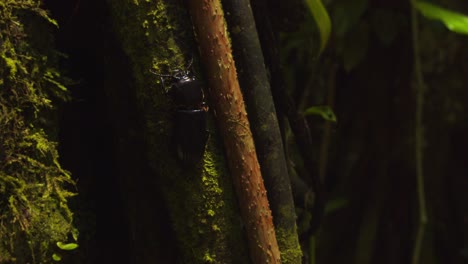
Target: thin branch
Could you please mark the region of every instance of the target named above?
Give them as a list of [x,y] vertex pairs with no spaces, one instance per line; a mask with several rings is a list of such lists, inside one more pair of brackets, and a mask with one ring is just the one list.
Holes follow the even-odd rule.
[[[319,167],[319,178],[323,183],[325,180],[325,176],[327,171],[328,157],[329,150],[331,138],[332,125],[330,121],[325,121],[324,129],[322,139],[320,150]],[[336,66],[334,62],[332,62],[330,68],[329,76],[328,81],[327,105],[334,109],[335,91],[336,87],[335,83],[336,75]]]
[[422,245],[424,239],[425,227],[427,223],[427,217],[425,196],[424,177],[423,171],[424,147],[423,107],[424,101],[424,90],[425,86],[423,76],[420,58],[418,21],[418,16],[415,8],[411,7],[412,32],[413,42],[414,68],[414,74],[416,81],[415,89],[416,95],[415,127],[415,155],[416,169],[417,191],[419,210],[419,220],[412,257],[412,264],[420,264],[420,256]]

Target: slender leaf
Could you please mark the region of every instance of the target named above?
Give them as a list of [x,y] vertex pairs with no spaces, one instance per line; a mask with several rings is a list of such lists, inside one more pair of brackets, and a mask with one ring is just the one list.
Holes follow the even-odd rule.
[[331,107],[327,106],[312,106],[304,111],[304,114],[305,116],[310,115],[318,115],[320,116],[327,121],[336,122],[336,117]]
[[460,13],[439,7],[439,6],[422,1],[417,1],[415,0],[411,2],[413,5],[421,14],[430,19],[438,20],[445,24],[448,29],[454,32],[461,34],[468,34],[468,16],[464,15]]
[[306,0],[307,7],[308,7],[316,23],[320,33],[320,53],[322,53],[326,46],[328,42],[331,30],[331,23],[330,18],[327,11],[320,0]]
[[74,243],[70,243],[66,244],[61,242],[58,242],[56,243],[59,248],[63,250],[73,250],[77,248],[78,246],[78,244]]
[[52,258],[53,260],[59,262],[57,261],[61,261],[62,257],[58,254],[54,253],[52,256]]

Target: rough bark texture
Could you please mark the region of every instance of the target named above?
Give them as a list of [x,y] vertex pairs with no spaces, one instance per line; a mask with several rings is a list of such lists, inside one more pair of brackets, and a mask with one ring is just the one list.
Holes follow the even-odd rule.
[[301,116],[298,112],[291,97],[279,89],[276,96],[282,102],[281,104],[288,118],[289,124],[294,135],[296,144],[304,162],[304,165],[308,172],[309,179],[312,184],[312,186],[315,196],[314,204],[312,210],[313,217],[310,223],[310,227],[306,233],[301,234],[301,238],[306,239],[316,233],[320,226],[324,215],[324,211],[326,200],[322,182],[320,181],[318,171],[312,162],[313,160],[313,156],[312,149],[313,143],[308,123],[304,116]]
[[267,1],[263,0],[253,2],[255,16],[257,24],[261,29],[260,39],[263,46],[264,55],[272,77],[272,92],[275,104],[279,112],[287,116],[288,121],[295,138],[297,146],[304,161],[304,165],[308,171],[309,176],[315,195],[314,205],[312,211],[313,218],[312,218],[309,231],[305,234],[301,235],[304,239],[315,233],[318,229],[322,220],[324,212],[325,199],[322,184],[319,178],[317,170],[312,162],[313,160],[313,143],[308,124],[306,119],[298,113],[296,105],[291,97],[287,92],[282,75],[280,56],[278,48],[279,48],[278,33],[273,30],[272,22],[269,18]]
[[266,193],[257,158],[254,144],[248,121],[242,94],[241,94],[236,71],[227,34],[222,7],[218,0],[206,0],[204,1],[189,1],[190,10],[200,48],[201,56],[205,66],[209,84],[209,92],[212,106],[224,140],[228,162],[234,182],[246,227],[251,257],[254,263],[280,263],[280,255]]
[[299,243],[296,225],[296,216],[291,187],[282,140],[267,74],[264,64],[264,60],[249,0],[226,0],[222,2],[228,15],[226,17],[233,45],[233,51],[239,75],[239,79],[247,106],[249,121],[254,124],[252,131],[263,177],[267,188],[275,229],[283,263],[301,263],[302,252]]

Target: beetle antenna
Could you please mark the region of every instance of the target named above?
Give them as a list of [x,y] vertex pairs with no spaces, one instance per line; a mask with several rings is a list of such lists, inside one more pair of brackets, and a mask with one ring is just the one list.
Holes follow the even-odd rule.
[[168,74],[161,74],[156,72],[151,69],[149,69],[150,72],[158,76],[163,77],[172,77],[172,75]]
[[171,75],[165,74],[160,74],[156,72],[155,72],[151,69],[149,69],[150,72],[160,77],[160,80],[163,87],[165,87],[164,77],[165,78],[172,77]]
[[188,72],[189,68],[190,70],[193,64],[193,56],[192,56],[188,65],[186,68],[186,72],[187,70]]

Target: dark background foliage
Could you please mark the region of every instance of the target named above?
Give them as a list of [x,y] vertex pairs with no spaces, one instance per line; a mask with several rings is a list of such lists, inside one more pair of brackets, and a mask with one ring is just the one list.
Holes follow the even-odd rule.
[[[316,115],[306,116],[312,135],[312,159],[306,161],[300,156],[293,133],[287,124],[284,111],[278,110],[297,207],[298,226],[301,233],[307,233],[311,217],[311,173],[323,180],[328,203],[311,251],[309,236],[301,240],[306,261],[316,259],[316,263],[409,263],[414,249],[418,218],[415,149],[415,102],[414,55],[409,1],[361,0],[323,1],[332,21],[332,33],[326,49],[319,55],[319,33],[316,23],[301,1],[272,1],[266,10],[254,10],[263,50],[278,49],[280,57],[276,60],[264,53],[271,81],[281,80],[300,114],[312,106],[330,106],[337,118],[337,123],[331,123]],[[48,56],[57,62],[61,71],[74,81],[67,84],[71,99],[61,106],[57,119],[58,147],[62,167],[71,172],[79,193],[70,203],[79,232],[79,249],[66,259],[67,263],[136,263],[138,252],[147,252],[140,247],[151,244],[160,263],[170,263],[178,260],[176,240],[163,196],[143,183],[140,190],[155,194],[147,203],[155,208],[146,212],[140,226],[133,226],[126,193],[124,175],[144,175],[135,180],[154,178],[144,154],[146,147],[140,133],[142,118],[138,112],[131,112],[137,100],[130,91],[133,83],[128,60],[113,32],[108,1],[75,0],[65,1],[45,0],[44,6],[58,22],[60,28],[45,30],[53,33],[56,48],[67,57]],[[423,116],[424,133],[423,166],[428,217],[420,263],[466,263],[468,259],[468,162],[466,151],[468,147],[468,118],[467,114],[468,38],[447,30],[441,23],[420,17],[418,30],[420,35],[419,45],[425,89]],[[468,15],[468,5],[464,0],[433,1],[448,8]],[[270,18],[276,42],[265,41],[262,37],[266,30],[260,20],[261,15]],[[131,230],[153,229],[155,236],[136,244]],[[129,99],[118,103],[110,99],[115,94]],[[282,70],[278,73],[273,71],[272,60]],[[42,83],[40,75],[27,77]],[[8,79],[9,70],[2,70],[1,75]],[[316,168],[309,173],[307,163]],[[123,84],[114,90],[110,84]],[[122,134],[127,130],[134,131],[131,135]],[[0,150],[0,160],[6,155]],[[30,15],[38,20],[40,15]]]
[[[414,248],[418,217],[414,129],[416,108],[413,43],[412,39],[410,1],[357,1],[329,1],[327,6],[333,26],[330,42],[324,53],[317,59],[318,33],[311,25],[315,21],[309,16],[296,32],[282,34],[283,65],[288,88],[298,106],[303,110],[311,106],[328,105],[334,109],[338,122],[330,125],[316,117],[310,117],[309,123],[314,135],[317,171],[324,179],[328,195],[328,206],[336,205],[340,208],[326,215],[317,242],[317,263],[342,263],[350,261],[356,263],[409,263]],[[463,106],[468,98],[466,87],[467,36],[451,33],[439,22],[420,17],[418,30],[420,35],[419,43],[423,77],[426,82],[423,115],[424,136],[423,165],[426,199],[429,220],[424,238],[421,263],[466,263],[467,213],[468,162],[462,150],[466,145],[467,116]],[[437,1],[440,5],[466,14],[468,6],[462,1]],[[299,173],[303,169],[299,161],[295,162]],[[323,153],[328,154],[328,162],[324,161]]]

